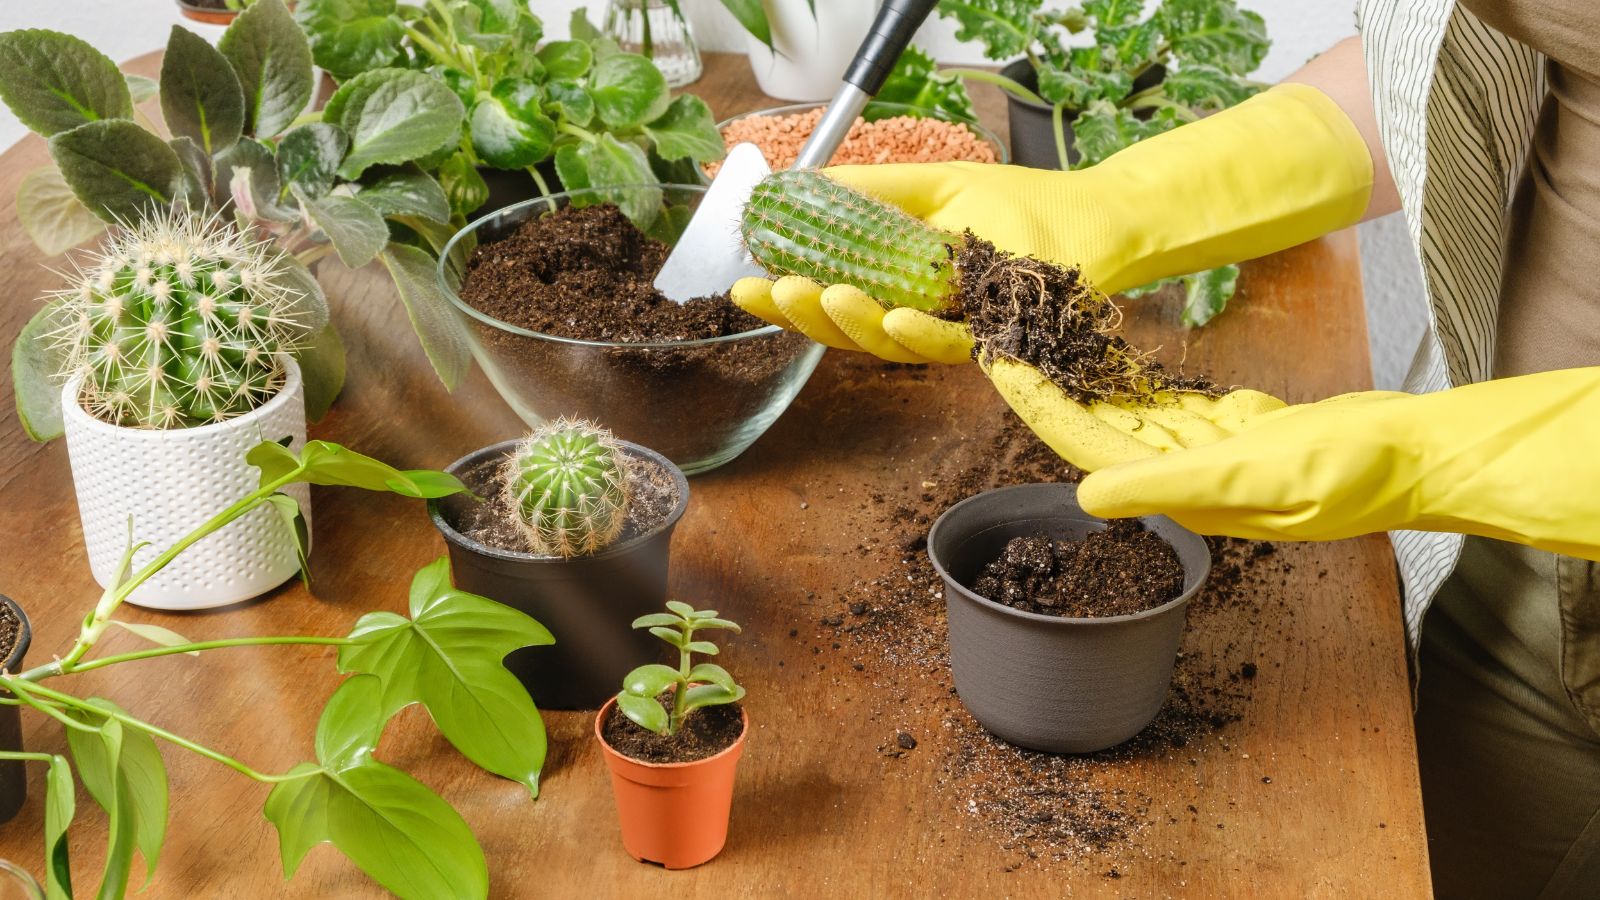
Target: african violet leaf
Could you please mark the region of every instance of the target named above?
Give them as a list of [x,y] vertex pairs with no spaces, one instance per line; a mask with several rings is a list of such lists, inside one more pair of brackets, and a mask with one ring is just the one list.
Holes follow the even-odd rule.
[[357,196],[363,202],[384,216],[417,216],[439,222],[448,222],[451,212],[448,198],[437,180],[414,166],[384,172],[361,189]]
[[20,422],[28,436],[35,441],[44,442],[60,437],[65,432],[60,402],[61,388],[55,377],[63,361],[47,335],[59,326],[56,316],[63,300],[56,300],[38,311],[24,326],[12,346],[12,378],[15,405]]
[[65,181],[85,207],[105,221],[136,219],[151,210],[168,208],[179,193],[182,166],[177,155],[166,142],[127,119],[111,119],[87,123],[57,134],[50,139],[51,152]]
[[1164,92],[1169,99],[1200,111],[1215,111],[1233,106],[1252,96],[1258,90],[1253,85],[1210,65],[1189,63],[1168,74],[1162,84]]
[[544,103],[545,109],[553,115],[561,117],[571,124],[581,127],[586,127],[595,116],[595,104],[586,87],[578,81],[569,79],[547,81],[544,87],[545,97]]
[[67,831],[75,815],[76,807],[75,788],[70,764],[63,755],[53,754],[46,777],[45,836],[46,887],[48,900],[69,900],[72,896],[70,858]]
[[330,442],[315,440],[306,443],[298,455],[276,441],[263,441],[247,453],[245,461],[261,470],[261,485],[292,475],[291,483],[354,487],[380,492],[389,492],[417,499],[434,499],[463,492],[467,489],[453,475],[433,470],[399,470],[385,463]]
[[653,120],[665,112],[671,100],[664,76],[648,58],[630,53],[618,53],[598,62],[591,75],[589,92],[594,100],[600,121],[615,129],[636,127]]
[[1036,39],[1031,16],[1040,9],[1041,0],[939,0],[938,10],[941,17],[955,19],[958,24],[955,37],[962,41],[977,41],[983,44],[985,57],[994,60],[1008,60],[1023,54]]
[[372,674],[382,681],[383,708],[390,713],[418,701],[426,707],[442,733],[460,751],[483,769],[525,784],[536,797],[547,745],[542,719],[523,685],[503,665],[504,656],[523,647],[553,644],[554,638],[541,624],[515,609],[452,587],[448,559],[443,557],[417,572],[410,590],[409,618],[386,612],[369,613],[358,620],[339,656],[340,671]]
[[338,172],[347,179],[356,179],[371,165],[401,163],[417,159],[458,141],[465,111],[461,101],[450,88],[426,73],[399,69],[383,69],[364,73],[342,86],[324,109],[324,121],[339,123],[349,135],[352,145]]
[[1184,63],[1210,64],[1233,74],[1247,74],[1260,65],[1270,46],[1263,18],[1253,11],[1240,10],[1233,0],[1164,0],[1153,19],[1171,46],[1174,55]]
[[471,363],[470,339],[461,318],[439,284],[435,256],[415,247],[392,242],[379,256],[389,272],[418,339],[441,381],[447,389],[454,389],[466,375]]
[[297,189],[295,193],[307,218],[331,241],[340,259],[348,268],[359,268],[373,260],[388,242],[388,229],[381,214],[355,196],[331,195],[313,200]]
[[[877,101],[903,104],[919,108],[939,111],[962,119],[975,120],[976,116],[963,82],[959,77],[940,74],[935,60],[925,52],[914,46],[909,46],[902,54],[876,96]],[[869,107],[866,117],[870,119],[877,117]]]
[[213,158],[197,145],[194,140],[186,136],[179,136],[168,140],[168,145],[177,156],[181,166],[180,193],[182,200],[194,209],[207,209],[211,202],[214,173]]
[[29,29],[0,33],[0,97],[23,124],[46,138],[90,122],[112,119],[132,119],[133,107],[128,85],[115,63],[80,38],[48,30]]
[[294,221],[298,214],[279,205],[283,194],[278,172],[278,165],[272,147],[246,137],[215,158],[214,184],[222,199],[234,203],[239,213],[247,219],[263,218],[278,221]]
[[482,206],[488,199],[488,187],[482,176],[477,170],[471,159],[464,153],[458,152],[447,158],[437,171],[439,183],[449,201],[451,214],[467,216]]
[[[150,734],[121,724],[106,713],[123,713],[114,702],[101,698],[91,698],[86,702],[103,713],[69,707],[65,714],[94,730],[67,729],[68,743],[77,764],[78,774],[90,794],[111,818],[112,852],[107,860],[105,880],[112,884],[126,885],[132,850],[135,846],[145,859],[147,879],[155,870],[167,829],[169,794],[166,771],[158,748]],[[126,840],[126,847],[119,846],[119,834]]]
[[174,135],[189,138],[209,157],[231,146],[242,135],[245,116],[245,99],[238,79],[229,61],[207,41],[195,34],[175,25],[172,29],[163,59],[160,76],[160,99],[165,123]]
[[1228,302],[1236,291],[1239,268],[1235,265],[1228,265],[1181,277],[1186,287],[1185,303],[1181,316],[1182,325],[1193,327],[1203,326],[1226,308]]
[[495,84],[490,96],[479,97],[471,112],[469,126],[474,151],[492,167],[508,170],[526,168],[549,157],[556,134],[556,124],[542,112],[540,105],[541,93],[538,85],[522,79],[504,79]]
[[594,60],[590,46],[582,41],[569,40],[549,42],[537,52],[537,57],[549,79],[578,79],[587,74]]
[[706,162],[722,158],[725,152],[725,145],[710,109],[702,98],[690,94],[685,94],[674,98],[663,114],[644,126],[644,133],[654,141],[655,152],[666,161],[687,158],[699,162]]
[[20,183],[16,200],[18,218],[31,239],[48,256],[55,256],[104,233],[107,225],[80,203],[53,164],[29,172]]
[[340,80],[350,78],[362,72],[394,64],[400,56],[404,25],[396,14],[396,0],[300,0],[294,10],[294,17],[307,34],[315,63]]
[[342,128],[322,122],[313,122],[295,127],[286,133],[279,142],[276,161],[281,189],[297,189],[307,197],[318,198],[328,193],[334,185],[338,168],[348,148],[348,138]]
[[245,133],[261,138],[274,136],[288,126],[306,107],[312,96],[313,86],[311,50],[305,34],[295,22],[282,0],[256,0],[238,16],[219,41],[218,48],[233,66],[245,94]]
[[157,97],[159,93],[159,82],[155,79],[143,76],[124,73],[124,78],[130,93],[132,102],[136,105]]
[[380,681],[372,676],[358,675],[344,681],[329,700],[319,721],[315,742],[317,762],[302,763],[287,773],[295,778],[275,784],[263,811],[278,832],[284,875],[291,878],[312,846],[328,841],[383,887],[402,898],[487,897],[488,875],[484,855],[469,827],[449,804],[408,774],[377,761],[372,755],[387,720],[382,706]]

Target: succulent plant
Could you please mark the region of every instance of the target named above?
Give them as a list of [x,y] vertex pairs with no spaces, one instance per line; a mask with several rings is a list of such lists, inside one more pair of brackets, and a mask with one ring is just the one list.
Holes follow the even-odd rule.
[[83,376],[79,399],[85,409],[105,421],[124,426],[167,429],[221,421],[252,411],[271,398],[285,383],[285,355],[299,347],[307,335],[299,305],[302,295],[277,278],[278,256],[270,243],[259,241],[216,218],[200,218],[178,207],[167,214],[124,224],[111,233],[98,253],[79,259],[74,283],[57,294],[48,338],[60,359],[58,376]]
[[[719,618],[717,610],[697,610],[682,601],[670,600],[665,603],[669,612],[649,614],[638,618],[631,624],[634,629],[645,629],[678,650],[679,663],[676,668],[662,664],[647,664],[634,669],[625,677],[622,690],[617,696],[618,707],[627,718],[643,728],[661,735],[677,734],[688,714],[699,708],[736,703],[747,693],[722,666],[705,662],[694,664],[693,654],[712,656],[719,654],[718,645],[695,635],[699,631],[714,630],[742,631],[736,622]],[[664,705],[658,697],[670,688],[673,692],[670,706]]]
[[610,432],[591,423],[563,418],[539,428],[518,445],[506,463],[505,490],[517,522],[534,552],[545,555],[571,557],[596,552],[613,542],[622,530],[628,513],[627,461],[622,448]]
[[957,281],[952,251],[964,238],[932,227],[892,205],[885,204],[831,180],[813,170],[787,170],[765,177],[752,192],[741,221],[741,237],[755,260],[772,273],[802,275],[822,284],[851,284],[887,304],[933,311],[951,304]]

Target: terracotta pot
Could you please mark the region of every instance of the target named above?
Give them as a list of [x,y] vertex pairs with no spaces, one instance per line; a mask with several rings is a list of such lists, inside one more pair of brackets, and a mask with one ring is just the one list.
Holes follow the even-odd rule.
[[[25,802],[27,783],[23,760],[0,760],[0,825],[15,817]],[[0,595],[0,603],[10,608],[19,620],[20,626],[18,638],[9,655],[0,661],[0,668],[12,673],[20,672],[31,641],[31,625],[27,616],[18,604],[10,598]],[[24,749],[20,718],[20,706],[0,706],[0,750],[16,752]],[[10,697],[10,693],[1,691],[0,696]]]
[[188,19],[210,25],[229,26],[238,16],[240,11],[224,9],[215,9],[180,0],[175,1],[182,15]]
[[737,741],[719,754],[693,762],[663,764],[643,762],[623,755],[607,744],[601,727],[615,702],[615,697],[602,707],[595,721],[595,735],[606,758],[618,809],[624,847],[634,859],[681,870],[703,864],[719,854],[726,841],[736,770],[748,732],[748,714],[741,709],[743,728]]
[[1142,524],[1173,547],[1184,573],[1182,594],[1159,607],[1127,615],[1076,618],[1034,614],[996,603],[968,589],[982,567],[998,557],[1010,539],[1043,533],[1057,539],[1076,540],[1105,527],[1105,521],[1084,512],[1076,501],[1076,484],[1023,484],[985,492],[954,505],[937,520],[928,536],[928,553],[945,584],[952,676],[959,697],[978,722],[995,735],[1018,746],[1054,753],[1087,753],[1111,747],[1134,736],[1153,720],[1167,694],[1185,621],[1186,605],[1206,580],[1211,556],[1203,538],[1163,516],[1142,517]]

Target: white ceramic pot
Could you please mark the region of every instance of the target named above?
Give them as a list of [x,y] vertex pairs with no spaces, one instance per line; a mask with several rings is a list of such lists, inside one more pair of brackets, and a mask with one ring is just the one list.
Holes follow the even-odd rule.
[[[127,545],[129,516],[133,517],[134,540],[150,543],[134,557],[134,571],[259,485],[259,471],[245,462],[245,453],[260,442],[290,437],[296,451],[306,443],[306,422],[303,385],[298,367],[290,360],[285,388],[256,411],[227,421],[192,428],[161,430],[127,428],[107,423],[87,413],[79,402],[79,379],[65,385],[62,400],[66,440],[88,555],[95,580],[107,586]],[[193,545],[131,595],[128,602],[156,609],[197,609],[217,607],[253,598],[283,583],[297,572],[298,565],[292,532],[274,509],[265,505]],[[285,491],[296,499],[310,522],[309,487],[295,484]]]
[[841,84],[844,73],[876,15],[877,3],[872,0],[815,0],[815,19],[804,0],[762,0],[771,26],[776,55],[752,36],[745,34],[752,68],[759,86],[768,96],[791,101],[819,101],[831,99]]

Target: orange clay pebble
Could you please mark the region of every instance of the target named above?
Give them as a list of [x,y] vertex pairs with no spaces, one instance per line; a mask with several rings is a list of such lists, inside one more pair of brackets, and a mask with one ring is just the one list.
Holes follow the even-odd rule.
[[[994,146],[964,125],[931,118],[900,116],[872,121],[857,118],[844,141],[834,155],[830,164],[867,164],[905,162],[935,162],[959,160],[992,163],[996,161]],[[746,141],[757,144],[773,170],[792,168],[803,145],[824,112],[820,107],[807,112],[780,116],[749,116],[730,123],[722,130],[727,147]],[[704,166],[708,175],[714,177],[721,164],[714,162]]]

